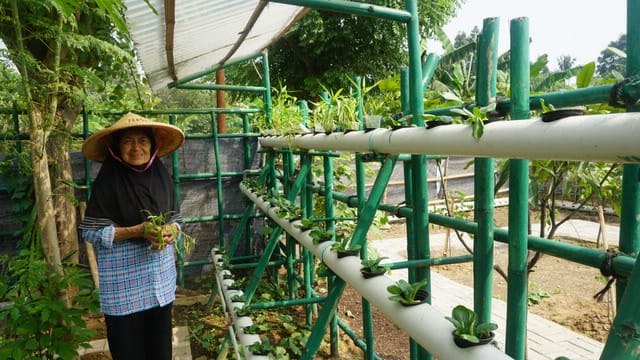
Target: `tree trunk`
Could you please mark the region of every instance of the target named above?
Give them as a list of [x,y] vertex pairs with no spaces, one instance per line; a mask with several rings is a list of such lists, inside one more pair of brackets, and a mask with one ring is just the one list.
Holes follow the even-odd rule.
[[46,260],[55,271],[62,274],[63,270],[61,264],[60,252],[55,222],[55,218],[53,201],[49,171],[48,160],[45,149],[48,134],[43,128],[43,117],[42,112],[38,107],[34,105],[30,112],[31,131],[30,135],[31,143],[31,157],[33,169],[33,176],[36,199],[38,226],[43,250]]
[[76,263],[79,262],[79,244],[78,239],[74,188],[66,184],[73,181],[73,176],[69,151],[69,134],[71,134],[74,121],[77,117],[79,110],[66,108],[58,112],[61,116],[61,121],[57,121],[56,131],[52,132],[47,141],[47,152],[50,160],[50,178],[54,189],[53,194],[53,203],[55,215],[55,220],[59,245],[60,256],[67,261]]

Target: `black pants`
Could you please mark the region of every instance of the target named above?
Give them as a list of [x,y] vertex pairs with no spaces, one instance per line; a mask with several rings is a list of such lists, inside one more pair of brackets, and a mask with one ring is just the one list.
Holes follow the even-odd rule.
[[172,303],[162,307],[158,307],[132,314],[121,316],[105,315],[109,347],[113,360],[172,360]]

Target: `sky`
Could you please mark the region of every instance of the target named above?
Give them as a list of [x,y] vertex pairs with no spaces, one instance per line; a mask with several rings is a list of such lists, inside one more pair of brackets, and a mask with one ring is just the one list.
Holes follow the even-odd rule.
[[[500,19],[499,54],[509,50],[509,34],[510,20],[524,16],[529,18],[529,33],[532,40],[530,47],[530,57],[533,62],[539,55],[548,54],[550,70],[557,69],[557,58],[567,54],[577,59],[574,65],[582,65],[596,60],[602,50],[626,32],[626,0],[467,0],[458,12],[457,17],[444,27],[444,31],[452,41],[459,32],[470,33],[474,26],[482,29],[483,18],[497,17]],[[433,50],[440,55],[442,51]]]

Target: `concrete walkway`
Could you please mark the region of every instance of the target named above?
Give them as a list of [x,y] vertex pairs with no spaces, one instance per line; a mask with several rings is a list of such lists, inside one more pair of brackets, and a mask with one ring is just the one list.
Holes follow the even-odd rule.
[[[599,359],[604,344],[529,312],[527,317],[528,347],[528,360],[553,360],[560,356],[565,356],[572,360],[584,360]],[[460,304],[473,308],[473,288],[455,282],[435,272],[431,272],[432,305],[445,316],[450,314],[453,307]],[[589,241],[595,241],[598,233],[598,224],[581,220],[573,220],[568,222],[559,229],[558,235],[566,236]],[[401,261],[406,260],[406,238],[401,238],[393,239],[375,240],[370,243],[382,256],[388,257],[389,262]],[[492,299],[492,321],[499,325],[495,336],[501,350],[505,349],[506,312],[506,302],[496,299]],[[608,226],[605,235],[610,246],[618,243],[618,229],[614,226]],[[442,248],[444,244],[444,234],[430,234],[430,240],[432,248]],[[393,270],[389,276],[394,280],[407,279],[407,269]],[[496,243],[495,247],[508,245],[501,243]],[[460,243],[453,240],[452,245]]]

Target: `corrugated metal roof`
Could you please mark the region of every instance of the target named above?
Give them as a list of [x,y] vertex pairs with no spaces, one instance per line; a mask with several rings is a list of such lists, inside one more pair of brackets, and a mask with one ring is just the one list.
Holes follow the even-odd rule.
[[[282,35],[284,31],[302,16],[306,10],[302,7],[273,3],[257,0],[148,0],[157,12],[156,15],[144,0],[124,0],[127,21],[136,52],[152,88],[158,89],[172,82],[235,60],[259,53],[270,45]],[[171,33],[172,6],[175,24]],[[249,33],[243,38],[244,30],[250,27]]]

